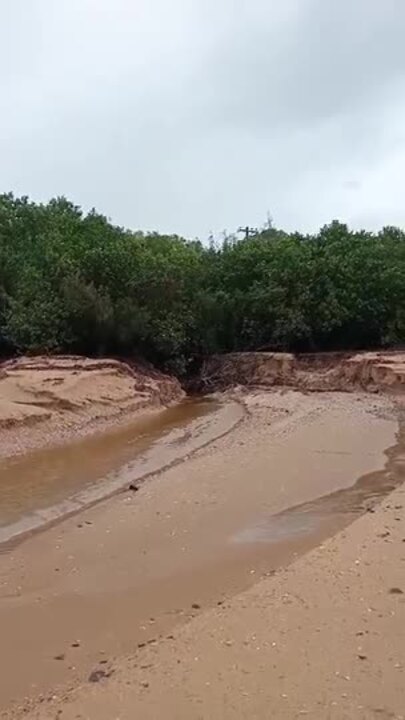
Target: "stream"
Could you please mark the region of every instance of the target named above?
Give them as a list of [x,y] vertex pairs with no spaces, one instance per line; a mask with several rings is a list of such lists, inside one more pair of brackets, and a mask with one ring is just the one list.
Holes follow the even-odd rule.
[[[226,611],[228,600],[320,544],[360,516],[404,479],[404,442],[396,413],[386,413],[385,401],[361,402],[354,396],[301,396],[297,407],[289,395],[282,400],[287,413],[273,411],[277,398],[265,395],[270,409],[263,413],[258,405],[248,412],[239,402],[193,399],[129,425],[61,447],[33,452],[0,463],[0,542],[0,664],[9,669],[0,676],[0,695],[3,703],[42,692],[61,683],[80,684],[100,662],[113,669],[114,657],[133,656],[140,663],[143,647],[173,637],[177,626],[209,608],[220,606]],[[52,526],[21,543],[7,542],[47,525]],[[132,484],[142,486],[139,492],[123,492]],[[117,496],[104,504],[99,502],[116,492]],[[152,473],[153,481],[142,483]],[[55,522],[70,514],[70,520]]]
[[146,477],[182,460],[186,456],[227,432],[243,417],[243,407],[237,403],[221,403],[213,399],[188,399],[173,407],[159,411],[120,427],[102,433],[89,436],[68,444],[29,452],[23,455],[0,460],[0,544],[39,528],[62,517],[76,512],[127,487],[132,483],[138,483]]

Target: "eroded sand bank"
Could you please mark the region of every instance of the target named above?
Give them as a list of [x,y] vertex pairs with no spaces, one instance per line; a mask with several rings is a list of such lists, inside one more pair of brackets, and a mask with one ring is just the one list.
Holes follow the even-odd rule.
[[0,364],[0,457],[15,455],[30,449],[58,444],[117,425],[148,411],[168,406],[181,400],[185,394],[177,380],[157,371],[151,367],[134,362],[130,364],[112,359],[93,359],[76,356],[39,357],[19,357]]
[[[124,493],[33,537],[0,558],[0,664],[7,669],[0,676],[0,695],[4,712],[14,718],[29,711],[36,718],[52,718],[62,711],[62,717],[133,718],[297,717],[307,711],[314,717],[371,717],[375,715],[343,714],[336,695],[337,674],[315,687],[319,673],[351,674],[352,664],[366,685],[375,681],[363,661],[351,655],[350,669],[345,673],[348,649],[353,650],[352,635],[346,635],[346,615],[355,608],[353,624],[360,624],[360,615],[375,624],[368,640],[373,644],[362,654],[375,657],[375,673],[383,673],[389,653],[402,668],[400,618],[389,613],[404,610],[400,593],[391,594],[382,587],[377,605],[372,590],[379,593],[377,577],[402,589],[395,563],[405,544],[383,543],[389,536],[379,539],[385,559],[382,568],[375,537],[385,521],[381,510],[357,522],[317,554],[305,557],[285,571],[272,574],[347,525],[399,481],[398,453],[384,454],[397,440],[397,413],[389,399],[367,395],[282,391],[242,393],[248,412],[245,421],[231,433],[146,483],[137,493]],[[377,627],[384,616],[393,646],[379,657]],[[393,680],[388,685],[394,711],[405,698]],[[342,700],[350,680],[339,680]],[[402,518],[392,521],[399,536]],[[323,659],[330,646],[333,650],[327,664]],[[378,523],[369,536],[367,523]],[[363,476],[355,491],[348,489]]]

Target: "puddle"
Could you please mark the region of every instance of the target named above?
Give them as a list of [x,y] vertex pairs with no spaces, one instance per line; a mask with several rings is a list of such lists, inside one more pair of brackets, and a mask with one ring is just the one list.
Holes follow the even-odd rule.
[[244,545],[255,544],[263,544],[281,547],[283,543],[306,539],[324,534],[329,535],[348,524],[368,510],[372,510],[374,505],[401,484],[405,478],[404,440],[387,452],[388,460],[385,470],[370,473],[362,477],[353,485],[319,497],[312,501],[293,506],[282,512],[262,518],[255,524],[241,530],[231,537],[231,543]]
[[320,519],[319,515],[315,516],[302,511],[295,514],[291,512],[273,516],[260,522],[257,525],[244,529],[231,539],[238,544],[257,543],[279,543],[286,539],[308,535],[316,529]]
[[0,461],[0,543],[78,510],[114,493],[128,485],[183,459],[187,455],[225,433],[235,425],[243,415],[243,408],[237,403],[222,404],[211,399],[185,400],[176,406],[138,420],[123,427],[62,446],[39,451],[34,451],[22,456]]

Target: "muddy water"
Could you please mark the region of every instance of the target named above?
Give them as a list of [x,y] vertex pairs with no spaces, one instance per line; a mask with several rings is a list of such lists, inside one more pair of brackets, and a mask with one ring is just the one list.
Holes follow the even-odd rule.
[[[363,406],[348,396],[343,402],[303,395],[298,412],[279,416],[251,415],[215,447],[144,485],[139,493],[125,493],[35,535],[0,557],[0,662],[8,671],[0,674],[0,707],[27,694],[47,693],[60,683],[72,685],[86,681],[90,672],[100,666],[114,669],[114,657],[134,653],[141,663],[142,647],[162,637],[171,637],[177,625],[200,611],[225,600],[313,547],[342,528],[401,480],[401,442],[386,456],[383,451],[396,441],[397,419],[364,412]],[[211,406],[199,416],[169,430],[161,441],[136,457],[126,482],[162,460],[158,446],[174,463],[180,451],[184,453],[224,433],[243,416],[239,406]],[[79,489],[83,502],[100,482]],[[116,475],[122,481],[122,469]]]
[[158,412],[120,428],[62,446],[28,453],[21,457],[0,460],[0,543],[82,508],[177,461],[231,428],[243,415],[242,407],[234,403],[223,405],[213,400],[197,399],[185,401],[174,407]]
[[302,549],[302,543],[316,544],[323,537],[327,537],[346,526],[360,515],[368,511],[373,512],[374,505],[405,481],[405,433],[400,433],[397,444],[388,451],[388,460],[385,470],[367,474],[353,485],[320,497],[310,502],[303,503],[276,514],[261,518],[260,521],[236,533],[230,540],[234,543],[247,546],[264,544],[269,548],[282,548],[284,544],[299,545]]

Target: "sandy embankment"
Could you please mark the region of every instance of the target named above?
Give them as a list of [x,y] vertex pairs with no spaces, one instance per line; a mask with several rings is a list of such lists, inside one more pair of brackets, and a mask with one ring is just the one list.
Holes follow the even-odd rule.
[[294,718],[305,714],[318,718],[399,718],[405,703],[404,664],[404,575],[405,531],[400,499],[392,500],[393,516],[380,510],[361,519],[322,548],[276,573],[347,525],[400,481],[399,447],[387,457],[383,452],[395,443],[399,423],[391,400],[383,396],[351,393],[300,393],[292,390],[268,391],[240,392],[249,411],[245,421],[232,432],[147,483],[136,493],[122,494],[29,539],[0,558],[0,665],[6,669],[0,676],[0,695],[5,717],[56,718],[154,718]]
[[[0,458],[23,453],[29,450],[63,443],[124,424],[143,414],[178,403],[186,396],[177,379],[166,375],[149,366],[134,362],[128,363],[112,359],[92,359],[76,356],[20,358],[0,363]],[[405,352],[378,352],[356,354],[332,354],[297,356],[286,353],[256,352],[212,356],[205,362],[197,385],[199,390],[208,391],[222,390],[236,386],[269,388],[288,387],[306,391],[402,391],[405,386]]]
[[279,386],[295,388],[304,391],[340,391],[349,392],[364,390],[371,392],[387,391],[403,393],[405,386],[405,352],[395,351],[380,351],[382,352],[342,353],[332,353],[297,355],[289,353],[256,352],[246,353],[233,353],[211,356],[204,363],[199,381],[199,386],[202,390],[223,389],[240,384],[246,387],[274,387]]
[[73,438],[105,429],[132,418],[142,412],[176,403],[185,396],[178,381],[151,368],[134,363],[130,364],[111,359],[102,360],[71,356],[20,358],[3,362],[0,366],[0,456],[14,455],[30,449],[68,441]]

